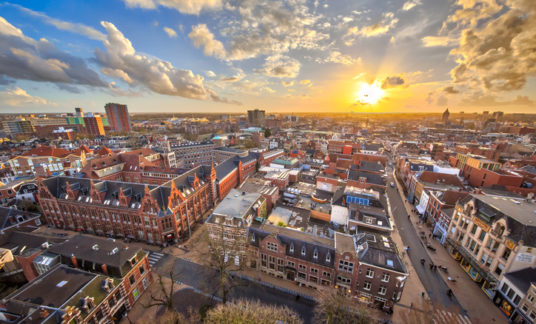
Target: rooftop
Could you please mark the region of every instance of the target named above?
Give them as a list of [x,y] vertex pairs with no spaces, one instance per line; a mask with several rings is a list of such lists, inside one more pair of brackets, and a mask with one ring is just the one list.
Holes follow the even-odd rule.
[[261,196],[259,193],[251,193],[241,192],[236,189],[232,189],[227,195],[214,210],[212,214],[222,215],[228,217],[239,218],[243,218],[246,214],[254,205]]

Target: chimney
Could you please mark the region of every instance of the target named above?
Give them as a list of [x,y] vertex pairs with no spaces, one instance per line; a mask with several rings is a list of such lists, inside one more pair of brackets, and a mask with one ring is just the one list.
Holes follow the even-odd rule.
[[78,265],[77,260],[74,254],[72,254],[71,259],[72,263],[74,268],[78,268]]
[[101,267],[104,274],[108,275],[108,271],[107,266],[106,264],[102,264],[102,267]]
[[47,318],[50,314],[50,312],[45,308],[40,308],[39,313],[40,318],[43,318],[41,319]]

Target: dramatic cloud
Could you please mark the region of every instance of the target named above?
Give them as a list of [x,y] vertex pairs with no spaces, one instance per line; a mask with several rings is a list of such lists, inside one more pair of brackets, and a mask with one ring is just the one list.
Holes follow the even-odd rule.
[[267,58],[263,67],[262,72],[268,76],[272,77],[285,78],[295,78],[299,73],[301,65],[300,62],[294,59],[287,56],[278,55],[274,55]]
[[[505,1],[505,7],[493,1],[471,1],[471,5],[461,0],[457,3],[461,8],[448,18],[448,26],[454,24],[452,28],[461,30],[461,37],[458,47],[452,50],[452,54],[456,56],[458,65],[450,71],[452,79],[455,84],[461,84],[474,91],[489,91],[496,92],[518,90],[524,88],[528,77],[534,77],[536,73],[536,1],[526,0],[513,0]],[[480,28],[479,22],[485,22]],[[502,13],[497,17],[498,12]]]
[[415,7],[422,4],[421,3],[419,0],[409,0],[403,4],[402,10],[407,11],[408,11]]
[[171,38],[173,38],[177,37],[177,32],[173,29],[169,27],[164,27],[163,29],[166,34]]
[[324,48],[329,38],[328,34],[318,31],[315,25],[320,19],[318,15],[313,14],[308,6],[301,1],[257,0],[259,1],[240,1],[234,9],[233,14],[239,17],[233,17],[220,32],[230,40],[227,52],[227,60],[242,60],[257,57],[261,55],[280,55],[296,49],[302,49],[311,50]]
[[65,83],[94,86],[103,87],[107,87],[106,83],[102,81],[97,73],[89,68],[84,60],[73,56],[56,48],[54,44],[43,38],[38,41],[24,35],[21,30],[12,25],[2,17],[0,17],[0,76],[6,76],[15,79],[21,79],[44,82]]
[[379,21],[371,25],[364,26],[363,28],[353,27],[349,28],[343,38],[344,43],[348,46],[352,46],[356,38],[360,36],[366,38],[384,35],[385,34],[395,27],[398,22],[398,18],[395,17],[394,13],[390,12],[385,12],[387,13],[383,13]]
[[398,76],[390,76],[392,77],[387,77],[382,81],[381,86],[382,89],[386,89],[396,87],[403,85],[404,85],[405,81],[402,77]]
[[338,51],[331,51],[328,57],[327,57],[323,59],[320,58],[316,59],[317,64],[318,63],[333,63],[347,65],[351,65],[357,63],[358,63],[362,60],[359,58],[353,58],[352,56],[344,54]]
[[157,93],[194,99],[204,100],[208,99],[218,102],[238,104],[236,102],[220,97],[211,90],[205,87],[203,77],[195,74],[189,70],[183,70],[175,68],[171,63],[155,58],[150,57],[137,53],[129,40],[110,22],[101,22],[101,24],[106,30],[108,35],[104,45],[106,50],[96,49],[95,52],[96,60],[103,68],[108,69],[125,80],[132,80],[132,83],[145,87]]
[[214,38],[214,36],[205,24],[200,24],[192,27],[192,32],[188,35],[193,42],[195,47],[199,48],[202,47],[205,55],[209,56],[213,56],[222,59],[226,57],[226,52],[224,47],[222,43]]
[[4,105],[16,107],[30,104],[47,105],[54,105],[45,99],[36,96],[32,96],[22,89],[18,87],[13,88],[9,88],[4,91],[0,91],[0,103],[4,104]]
[[443,88],[443,91],[448,94],[458,94],[459,92],[460,91],[451,86],[446,86],[448,87]]
[[128,7],[137,7],[145,9],[155,9],[159,6],[168,7],[166,8],[174,9],[184,14],[191,14],[198,15],[204,10],[213,10],[218,9],[222,7],[222,0],[123,0]]
[[78,23],[73,23],[64,21],[54,18],[50,17],[43,13],[34,11],[18,5],[6,3],[2,5],[12,6],[18,9],[24,13],[31,16],[38,18],[45,23],[53,26],[61,30],[64,30],[83,35],[92,39],[103,41],[106,36],[101,32],[91,27]]
[[443,47],[454,46],[458,44],[459,43],[459,39],[450,37],[448,36],[426,36],[422,38],[422,42],[424,47]]

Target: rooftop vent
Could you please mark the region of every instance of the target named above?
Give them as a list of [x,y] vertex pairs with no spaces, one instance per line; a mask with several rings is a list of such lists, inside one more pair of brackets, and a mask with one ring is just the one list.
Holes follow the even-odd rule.
[[99,248],[98,244],[94,244],[92,247],[92,250],[97,251],[99,250]]

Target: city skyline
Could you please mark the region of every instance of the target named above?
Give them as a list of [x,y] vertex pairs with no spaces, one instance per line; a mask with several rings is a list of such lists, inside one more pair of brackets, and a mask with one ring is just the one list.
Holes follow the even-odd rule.
[[535,111],[536,61],[532,52],[536,37],[536,3],[526,0],[494,1],[424,1],[414,0],[377,3],[373,1],[332,3],[325,1],[252,1],[239,2],[219,0],[125,0],[112,2],[96,1],[89,3],[61,1],[50,3],[34,1],[2,3],[0,17],[0,113],[38,113],[73,112],[74,107],[83,107],[85,111],[103,111],[106,102],[120,102],[129,106],[129,112],[198,113],[241,112],[251,108],[259,108],[271,113],[344,112],[439,112],[448,107],[451,113],[493,111],[530,113]]

